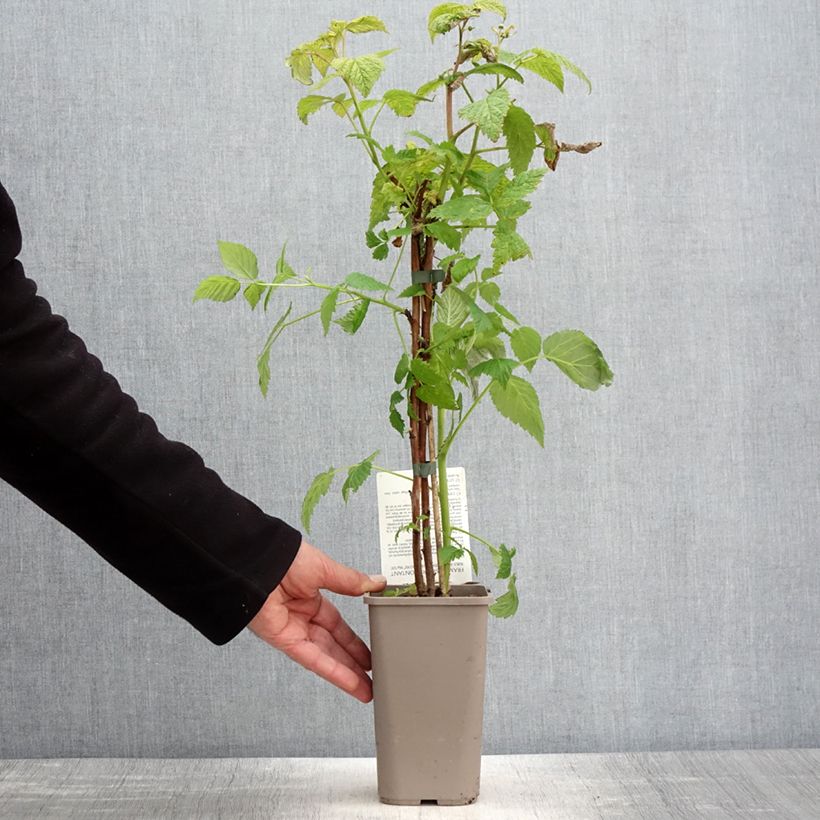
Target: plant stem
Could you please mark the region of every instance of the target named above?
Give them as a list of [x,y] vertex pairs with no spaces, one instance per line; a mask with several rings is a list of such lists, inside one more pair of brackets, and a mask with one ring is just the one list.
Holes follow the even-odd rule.
[[492,381],[489,381],[481,391],[465,413],[461,418],[459,422],[447,438],[444,445],[442,445],[446,452],[452,444],[458,433],[473,411],[478,405],[491,386]]
[[[437,475],[434,471],[431,476],[431,486],[435,539],[435,552],[439,581],[444,596],[444,574],[440,554],[443,544],[443,534],[441,520],[441,509]],[[435,426],[432,417],[428,430],[428,445],[430,459],[437,459]]]
[[[441,548],[449,546],[451,538],[452,527],[450,522],[449,489],[447,474],[447,447],[443,445],[439,447],[437,455],[438,481],[442,535]],[[450,589],[449,577],[450,573],[449,562],[441,568],[440,579],[442,595],[449,595]],[[438,407],[438,426],[441,435],[445,424],[445,408]]]
[[452,527],[452,530],[458,532],[462,533],[477,541],[487,547],[493,551],[497,551],[497,547],[496,547],[489,542],[471,532],[461,528],[457,527]]
[[378,466],[374,464],[373,469],[379,472],[391,475],[395,477],[403,479],[412,482],[413,480],[412,476],[407,476]]

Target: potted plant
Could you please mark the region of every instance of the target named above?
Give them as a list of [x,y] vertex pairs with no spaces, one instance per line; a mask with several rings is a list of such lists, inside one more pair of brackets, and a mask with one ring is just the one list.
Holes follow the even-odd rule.
[[[202,279],[193,298],[227,302],[242,294],[251,308],[266,310],[291,288],[318,290],[322,297],[318,307],[294,316],[292,301],[274,323],[257,360],[261,393],[268,391],[272,345],[289,326],[315,319],[326,336],[334,324],[345,334],[355,335],[372,309],[388,310],[395,326],[397,353],[392,392],[385,402],[390,422],[409,447],[411,515],[404,528],[412,532],[413,583],[366,597],[370,615],[380,799],[387,803],[465,804],[477,799],[479,784],[487,612],[503,618],[513,615],[518,605],[513,549],[454,526],[450,513],[447,460],[471,415],[487,396],[500,414],[523,429],[543,447],[543,422],[537,393],[527,376],[542,359],[552,363],[583,389],[594,390],[611,382],[612,374],[598,346],[580,330],[560,330],[547,336],[521,322],[501,299],[504,267],[532,255],[517,223],[531,209],[531,195],[565,152],[588,153],[601,143],[574,145],[558,141],[552,122],[537,122],[516,99],[516,91],[529,75],[562,91],[567,72],[591,86],[584,72],[566,58],[540,48],[508,49],[514,27],[506,24],[506,9],[499,0],[479,0],[469,4],[445,3],[432,8],[426,24],[431,38],[448,37],[454,47],[452,63],[415,90],[394,89],[373,93],[391,49],[354,55],[351,48],[361,35],[388,30],[374,15],[332,22],[325,33],[293,49],[286,61],[294,78],[309,88],[296,107],[303,124],[324,108],[345,120],[372,166],[372,197],[364,239],[375,261],[389,265],[387,277],[354,271],[338,282],[322,282],[295,271],[281,250],[273,277],[262,277],[255,254],[239,243],[217,243],[226,273]],[[345,502],[376,471],[392,472],[376,463],[377,451],[346,468],[328,468],[315,477],[304,498],[301,521],[307,532],[317,503],[339,477]],[[450,564],[467,552],[477,573],[479,560],[465,545],[465,536],[485,546],[506,589],[495,601],[481,584],[450,584]],[[376,127],[385,113],[411,119],[419,105],[442,105],[442,133],[436,136],[409,129],[405,146],[382,144]],[[494,17],[490,35],[477,30],[487,15]],[[403,259],[410,280],[397,278]],[[481,237],[489,234],[489,249],[480,248]]]

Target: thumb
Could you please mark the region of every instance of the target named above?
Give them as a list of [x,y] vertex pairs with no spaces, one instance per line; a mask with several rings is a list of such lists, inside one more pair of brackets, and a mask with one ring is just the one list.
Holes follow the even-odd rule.
[[358,596],[368,592],[380,591],[386,584],[386,578],[382,575],[369,575],[339,563],[325,555],[324,568],[324,578],[320,587],[338,593],[351,596]]

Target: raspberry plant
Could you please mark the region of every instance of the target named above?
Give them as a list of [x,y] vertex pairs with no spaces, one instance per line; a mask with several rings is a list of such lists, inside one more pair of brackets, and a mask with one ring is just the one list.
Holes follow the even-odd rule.
[[[507,265],[532,256],[518,226],[544,176],[555,170],[562,152],[587,153],[601,145],[598,141],[575,145],[557,140],[554,123],[538,121],[517,101],[515,91],[530,74],[562,91],[568,73],[592,89],[586,74],[567,58],[539,47],[512,52],[507,45],[515,27],[506,23],[506,7],[498,0],[479,0],[469,4],[445,3],[432,8],[427,23],[430,38],[449,37],[456,49],[452,64],[414,90],[392,89],[373,94],[392,49],[354,55],[347,52],[353,41],[370,32],[388,32],[384,22],[373,16],[331,22],[327,31],[294,49],[285,61],[295,79],[310,91],[298,101],[297,114],[303,124],[326,108],[347,122],[374,169],[369,218],[364,238],[375,262],[393,262],[387,281],[369,273],[351,272],[341,282],[325,283],[295,271],[281,252],[272,279],[261,278],[255,254],[241,243],[217,243],[226,274],[206,277],[193,297],[227,303],[241,292],[251,309],[268,308],[274,292],[303,287],[324,293],[318,308],[292,318],[292,301],[274,324],[258,358],[259,386],[267,394],[272,344],[290,326],[317,316],[325,336],[335,323],[345,334],[356,335],[372,307],[390,311],[401,347],[394,374],[395,389],[387,402],[390,424],[408,443],[413,475],[410,481],[412,549],[415,582],[402,593],[426,596],[450,594],[449,565],[466,551],[459,538],[466,534],[489,549],[498,578],[506,579],[509,586],[490,609],[497,617],[514,615],[519,602],[511,563],[516,550],[461,530],[451,524],[447,476],[447,457],[472,414],[487,395],[499,413],[544,445],[544,425],[538,396],[527,376],[542,359],[551,362],[581,388],[593,391],[612,382],[612,373],[597,345],[580,330],[561,330],[546,336],[524,324],[502,303],[502,275]],[[345,502],[374,471],[391,472],[375,463],[377,451],[347,468],[331,468],[316,476],[303,501],[302,522],[308,532],[313,511],[339,474],[347,473],[340,489]],[[376,126],[385,112],[411,119],[419,105],[443,104],[443,135],[435,136],[410,129],[411,141],[400,147],[378,141]],[[404,289],[394,283],[404,255],[408,254],[412,283]],[[501,20],[483,37],[476,30],[487,14]],[[471,246],[476,232],[490,233],[489,251]],[[476,555],[469,556],[478,572]]]

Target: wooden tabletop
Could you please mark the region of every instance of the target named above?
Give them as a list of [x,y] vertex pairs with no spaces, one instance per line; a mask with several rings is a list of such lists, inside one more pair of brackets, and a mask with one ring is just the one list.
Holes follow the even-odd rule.
[[284,818],[298,820],[341,818],[445,818],[449,820],[526,820],[533,817],[556,820],[639,818],[643,820],[737,818],[784,820],[820,820],[820,749],[738,751],[488,756],[483,759],[481,796],[475,805],[464,807],[394,807],[378,803],[374,760],[365,758],[109,759],[0,760],[0,818],[173,818]]

